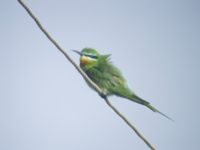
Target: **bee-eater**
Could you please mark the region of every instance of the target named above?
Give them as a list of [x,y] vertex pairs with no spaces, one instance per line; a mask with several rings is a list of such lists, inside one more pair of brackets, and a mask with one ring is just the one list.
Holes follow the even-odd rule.
[[149,103],[148,101],[144,100],[136,95],[127,85],[126,81],[119,69],[110,62],[110,54],[105,55],[101,55],[96,49],[90,48],[84,48],[81,52],[74,50],[72,50],[80,55],[80,66],[81,68],[87,75],[103,92],[106,96],[114,95],[122,97],[143,105],[147,107],[153,111],[153,112],[157,112],[169,119],[172,120],[171,118],[161,112]]

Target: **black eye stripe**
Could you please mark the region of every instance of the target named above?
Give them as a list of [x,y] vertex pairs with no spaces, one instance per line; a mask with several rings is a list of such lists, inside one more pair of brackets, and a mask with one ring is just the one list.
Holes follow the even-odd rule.
[[93,55],[85,54],[85,56],[95,59],[97,59],[97,56]]

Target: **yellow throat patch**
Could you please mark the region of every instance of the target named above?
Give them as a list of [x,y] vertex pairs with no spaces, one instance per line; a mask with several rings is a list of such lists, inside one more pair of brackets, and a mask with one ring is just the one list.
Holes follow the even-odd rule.
[[85,65],[92,64],[97,61],[97,60],[90,57],[84,56],[84,55],[80,57],[80,63],[81,65]]
[[81,56],[80,59],[80,64],[82,65],[86,65],[90,62],[90,58],[86,56]]

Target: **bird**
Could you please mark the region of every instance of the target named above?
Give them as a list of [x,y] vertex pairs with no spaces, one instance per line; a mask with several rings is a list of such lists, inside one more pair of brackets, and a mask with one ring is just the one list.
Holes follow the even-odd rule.
[[[110,59],[111,54],[107,54],[105,55],[101,54],[95,49],[86,47],[80,51],[76,50],[71,50],[80,55],[80,67],[86,74],[102,91],[106,96],[110,96],[115,95],[132,101],[147,107],[148,108],[154,112],[156,112],[169,119],[173,121],[173,119],[160,111],[156,108],[149,102],[143,99],[138,96],[128,87],[126,79],[124,77],[119,69],[111,62],[111,57]],[[92,86],[86,81],[91,88]]]

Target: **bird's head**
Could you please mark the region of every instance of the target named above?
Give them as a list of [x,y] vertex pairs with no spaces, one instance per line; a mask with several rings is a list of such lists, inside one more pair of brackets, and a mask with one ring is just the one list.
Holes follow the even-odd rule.
[[95,65],[96,65],[97,62],[99,57],[100,57],[100,54],[97,52],[98,51],[92,48],[84,48],[81,52],[76,50],[72,50],[75,52],[80,55],[80,65],[83,67],[91,68],[92,67]]

